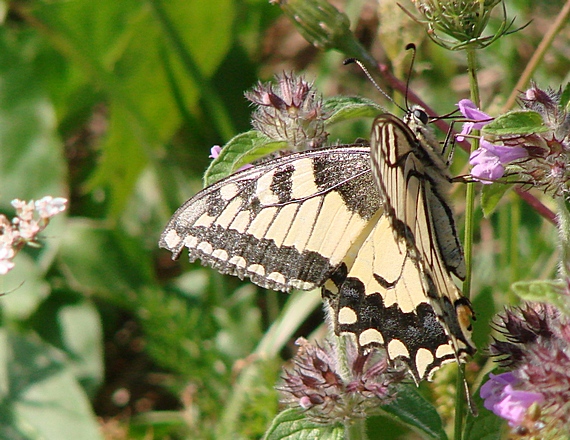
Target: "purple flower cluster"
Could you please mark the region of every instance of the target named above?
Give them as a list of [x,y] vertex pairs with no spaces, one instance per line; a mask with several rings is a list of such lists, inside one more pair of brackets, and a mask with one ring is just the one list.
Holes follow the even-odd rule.
[[510,426],[521,432],[532,433],[540,438],[557,438],[558,433],[567,432],[570,428],[570,343],[570,319],[550,304],[526,303],[522,307],[509,309],[499,316],[500,321],[496,325],[498,330],[505,336],[505,340],[495,340],[490,347],[491,354],[497,357],[500,364],[510,368],[510,372],[497,375],[490,374],[490,380],[481,387],[480,395],[485,401],[485,407],[508,421]]
[[386,357],[377,351],[372,351],[366,354],[360,353],[353,343],[347,341],[346,350],[347,361],[349,366],[348,378],[341,374],[339,365],[338,348],[326,341],[324,346],[312,345],[301,337],[296,343],[301,347],[293,360],[294,368],[285,370],[283,378],[284,384],[279,389],[285,397],[285,402],[293,407],[299,407],[306,411],[308,416],[323,423],[344,421],[369,415],[379,407],[392,401],[395,396],[393,386],[405,378],[405,371],[389,371]]
[[[518,182],[531,184],[557,196],[567,193],[570,180],[570,115],[561,103],[561,91],[543,90],[534,85],[521,96],[520,100],[525,110],[540,114],[542,125],[534,133],[526,127],[522,133],[516,132],[520,129],[516,125],[508,135],[496,135],[488,139],[481,136],[479,148],[470,155],[470,162],[473,167],[471,174],[476,179],[484,183],[490,183],[506,175],[516,174]],[[458,105],[462,114],[471,121],[464,124],[461,134],[456,139],[461,140],[473,130],[482,128],[493,119],[480,110],[469,100],[461,100]]]
[[[495,145],[481,137],[479,148],[473,152],[470,157],[470,163],[473,167],[471,174],[473,177],[485,184],[489,184],[503,176],[505,172],[505,166],[510,163],[528,156],[527,152],[524,148],[511,146]],[[479,130],[494,118],[479,110],[473,102],[467,99],[463,99],[458,104],[461,113],[467,118],[473,120],[468,122],[464,123],[461,133],[457,136],[457,140],[461,141],[474,130]]]

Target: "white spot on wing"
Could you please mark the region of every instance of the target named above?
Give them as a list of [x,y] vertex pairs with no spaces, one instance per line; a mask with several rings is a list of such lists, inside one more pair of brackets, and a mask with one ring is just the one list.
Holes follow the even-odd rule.
[[185,238],[184,243],[184,245],[190,249],[193,249],[197,247],[198,241],[197,237],[190,235],[189,235]]
[[228,201],[236,196],[239,192],[239,187],[234,183],[228,183],[220,188],[220,196],[223,200]]
[[294,204],[289,204],[282,207],[279,211],[274,221],[269,226],[265,234],[265,238],[274,240],[274,241],[277,246],[281,246],[294,220],[297,211],[298,205]]
[[202,227],[209,228],[212,224],[216,218],[207,214],[207,212],[205,212],[195,221],[194,226],[198,227]]
[[280,284],[286,284],[286,280],[284,276],[280,273],[276,272],[271,272],[266,278],[271,281],[273,281]]
[[229,228],[235,230],[240,233],[244,233],[247,229],[250,224],[251,220],[251,215],[250,211],[245,210],[239,212],[235,218],[229,226]]
[[179,244],[181,240],[181,238],[176,231],[176,230],[172,229],[167,232],[168,233],[164,236],[164,240],[167,245],[170,249],[176,248]]
[[255,193],[262,205],[271,205],[279,203],[279,198],[275,192],[271,190],[271,185],[273,181],[274,176],[276,169],[269,172],[260,176],[256,183],[256,191]]
[[244,268],[247,266],[247,262],[246,261],[243,257],[239,256],[234,256],[227,262],[239,268]]
[[396,339],[392,339],[389,343],[387,349],[388,355],[390,359],[395,359],[400,356],[410,358],[409,352],[407,348],[402,341]]
[[212,257],[216,258],[223,261],[227,261],[229,257],[228,253],[223,249],[217,249],[212,252]]
[[359,342],[360,346],[365,346],[373,343],[380,344],[384,344],[384,339],[382,335],[379,331],[375,329],[369,328],[361,333],[359,337]]
[[266,275],[265,274],[265,269],[262,265],[258,264],[253,264],[249,266],[248,265],[247,270],[248,272],[252,273],[262,276]]
[[439,346],[436,351],[436,358],[441,359],[449,356],[454,354],[454,351],[450,344],[445,344]]
[[434,357],[432,353],[427,348],[421,348],[417,351],[415,360],[418,374],[421,379],[424,376],[425,372],[430,364],[434,361]]
[[201,241],[197,247],[197,250],[203,251],[206,254],[211,255],[213,251],[213,248],[211,244],[205,241]]
[[286,237],[283,242],[283,246],[293,246],[300,252],[304,251],[313,231],[314,233],[313,226],[317,215],[319,215],[320,197],[315,197],[304,202],[300,207],[295,217]]
[[338,323],[341,324],[346,324],[348,325],[353,324],[358,321],[357,320],[357,316],[355,312],[355,311],[348,307],[343,307],[339,310],[338,317]]
[[333,191],[324,196],[323,203],[318,216],[315,220],[315,224],[313,228],[313,232],[306,247],[307,250],[314,251],[331,260],[331,265],[336,265],[342,260],[367,223],[361,217],[347,209],[345,204],[341,197],[338,193]]

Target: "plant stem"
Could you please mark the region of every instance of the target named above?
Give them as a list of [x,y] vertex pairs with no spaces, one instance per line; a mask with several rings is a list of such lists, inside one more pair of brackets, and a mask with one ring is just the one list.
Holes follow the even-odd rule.
[[566,204],[565,197],[559,196],[555,198],[557,202],[558,222],[558,233],[560,241],[561,259],[560,261],[559,274],[562,280],[567,280],[570,276],[570,213]]
[[[465,226],[464,246],[466,269],[466,276],[463,285],[463,293],[466,298],[470,297],[472,269],[472,247],[474,224],[474,211],[475,189],[474,185],[468,183],[466,193],[466,203]],[[462,438],[466,397],[464,394],[464,368],[460,365],[456,386],[455,420],[454,431],[454,439],[459,440]],[[466,49],[470,84],[471,100],[475,103],[477,107],[480,107],[480,100],[478,82],[476,73],[477,65],[476,52],[472,49]],[[471,151],[477,150],[479,143],[476,132],[472,144]]]
[[366,419],[353,419],[345,424],[345,440],[367,440],[368,438],[366,431]]

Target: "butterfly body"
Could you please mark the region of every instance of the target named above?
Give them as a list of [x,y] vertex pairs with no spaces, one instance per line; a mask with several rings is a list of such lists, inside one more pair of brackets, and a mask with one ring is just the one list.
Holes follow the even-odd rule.
[[332,307],[336,333],[352,333],[361,348],[382,347],[394,363],[403,363],[417,382],[428,378],[443,363],[460,360],[474,351],[470,338],[471,308],[453,281],[451,273],[462,279],[465,274],[462,250],[456,232],[452,213],[445,196],[451,181],[447,167],[434,145],[423,139],[422,124],[407,123],[387,113],[374,121],[370,146],[346,146],[304,151],[268,161],[232,175],[206,188],[184,204],[174,215],[162,234],[160,245],[177,256],[187,246],[191,262],[197,259],[223,273],[249,278],[260,286],[277,290],[322,288],[323,295]]

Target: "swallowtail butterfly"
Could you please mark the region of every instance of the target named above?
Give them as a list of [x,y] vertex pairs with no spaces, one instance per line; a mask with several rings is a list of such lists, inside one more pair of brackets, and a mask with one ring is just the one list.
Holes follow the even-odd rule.
[[462,280],[465,275],[464,260],[452,213],[445,196],[451,181],[448,168],[426,126],[427,113],[415,106],[403,121],[390,114],[378,115],[373,124],[370,145],[341,146],[300,152],[267,161],[232,175],[202,190],[176,211],[161,236],[160,246],[171,251],[176,259],[187,246],[191,262],[197,259],[223,273],[248,278],[259,286],[282,291],[321,288],[323,296],[332,306],[336,334],[352,333],[362,349],[384,347],[392,363],[405,364],[416,382],[428,378],[445,362],[460,361],[475,350],[470,338],[472,309],[452,280],[452,274]]

